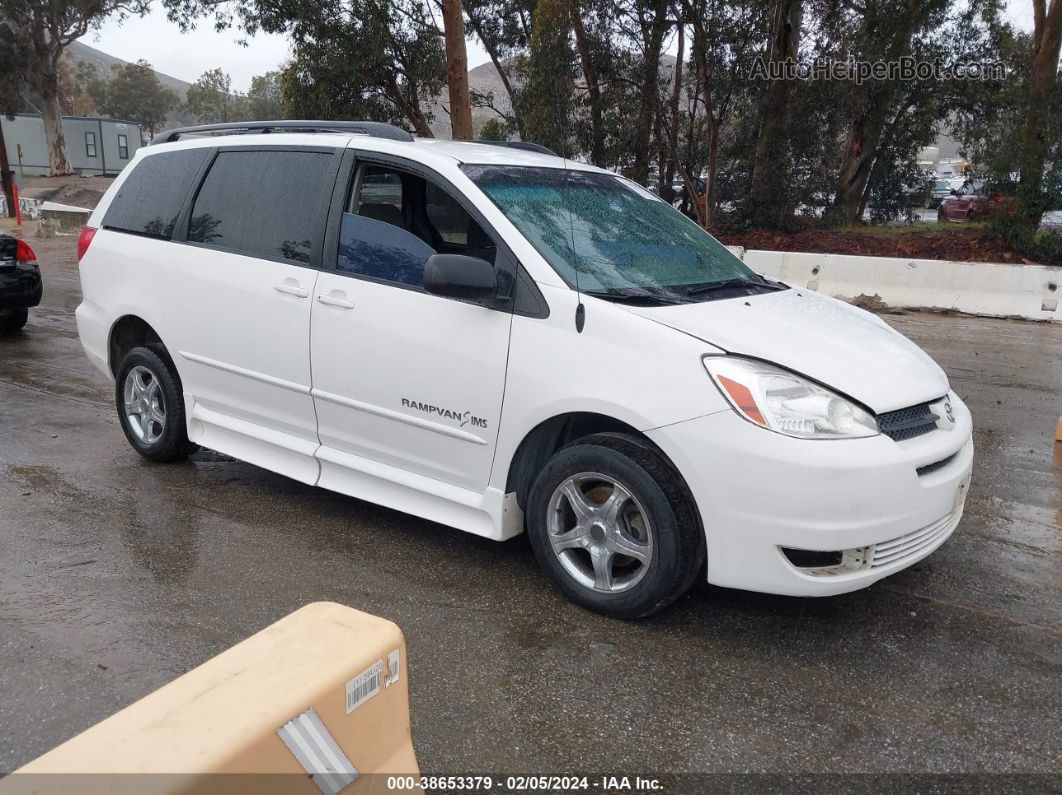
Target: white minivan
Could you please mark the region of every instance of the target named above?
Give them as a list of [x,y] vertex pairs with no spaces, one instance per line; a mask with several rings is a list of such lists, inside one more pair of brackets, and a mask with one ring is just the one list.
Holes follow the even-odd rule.
[[138,152],[95,209],[77,245],[84,299],[75,315],[88,358],[115,382],[116,408],[129,443],[149,460],[175,461],[202,445],[290,477],[499,541],[527,531],[538,561],[570,599],[618,618],[644,616],[674,601],[699,577],[718,585],[780,594],[822,596],[860,589],[931,554],[953,533],[962,513],[973,457],[971,416],[938,365],[876,316],[825,296],[760,277],[694,223],[642,187],[616,175],[529,145],[419,140],[386,123],[271,122],[172,130]]

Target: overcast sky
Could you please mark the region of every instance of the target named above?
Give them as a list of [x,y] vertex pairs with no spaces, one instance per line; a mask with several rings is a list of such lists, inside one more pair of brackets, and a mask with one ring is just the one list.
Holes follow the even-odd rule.
[[[211,23],[206,22],[190,33],[182,34],[178,26],[168,21],[164,11],[156,7],[150,14],[142,18],[131,18],[122,23],[107,21],[99,31],[89,33],[80,41],[108,54],[127,61],[148,60],[156,70],[191,83],[205,71],[219,66],[231,76],[234,90],[245,92],[249,87],[252,76],[274,70],[288,58],[289,50],[286,36],[261,34],[249,39],[246,48],[236,42],[241,38],[237,31],[216,32]],[[487,53],[474,41],[467,41],[467,50],[471,69],[489,60]]]
[[[208,21],[192,33],[182,34],[177,26],[167,20],[164,12],[158,7],[146,17],[129,19],[120,24],[116,21],[107,21],[98,32],[91,32],[81,41],[113,56],[129,61],[145,58],[159,71],[189,82],[193,81],[205,71],[219,66],[232,77],[234,89],[243,92],[249,88],[251,77],[277,68],[288,56],[288,45],[285,36],[261,34],[249,40],[249,46],[243,47],[237,43],[239,36],[235,31],[217,33]],[[1032,0],[1007,0],[1007,13],[1015,24],[1027,30],[1032,28]],[[467,42],[470,67],[475,67],[490,59],[475,39]]]

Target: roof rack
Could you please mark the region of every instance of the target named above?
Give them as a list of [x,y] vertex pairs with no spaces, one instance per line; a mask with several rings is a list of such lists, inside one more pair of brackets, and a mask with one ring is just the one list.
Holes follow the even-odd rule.
[[478,143],[498,146],[502,146],[555,156],[559,156],[556,152],[542,145],[530,142],[519,141],[485,140],[474,141]]
[[396,126],[387,123],[371,121],[285,120],[253,121],[200,125],[167,130],[157,135],[148,144],[153,145],[174,142],[187,135],[202,134],[267,134],[273,132],[314,132],[351,133],[407,142],[415,140],[410,133]]

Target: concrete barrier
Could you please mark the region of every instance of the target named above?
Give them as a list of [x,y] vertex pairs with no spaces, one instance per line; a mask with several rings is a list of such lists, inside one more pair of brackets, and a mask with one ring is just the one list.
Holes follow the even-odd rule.
[[406,652],[402,633],[394,623],[338,604],[324,602],[307,605],[0,780],[0,795],[56,795],[75,792],[81,795],[180,795],[249,794],[361,795],[393,791],[388,776],[401,775],[406,791],[419,792],[417,766],[410,733]]
[[753,271],[789,284],[814,290],[848,301],[879,307],[956,311],[983,316],[1062,321],[1062,267],[1031,265],[961,262],[938,260],[752,250],[730,247]]
[[93,210],[52,202],[44,202],[40,204],[37,236],[43,238],[61,235],[77,235],[87,221]]

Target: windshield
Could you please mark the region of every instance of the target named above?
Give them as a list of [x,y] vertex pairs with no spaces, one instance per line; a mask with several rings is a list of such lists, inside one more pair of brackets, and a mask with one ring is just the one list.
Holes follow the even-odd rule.
[[495,203],[553,267],[571,285],[583,291],[663,290],[685,295],[690,287],[737,280],[762,281],[749,268],[695,223],[640,186],[616,175],[551,168],[467,165],[462,169]]

